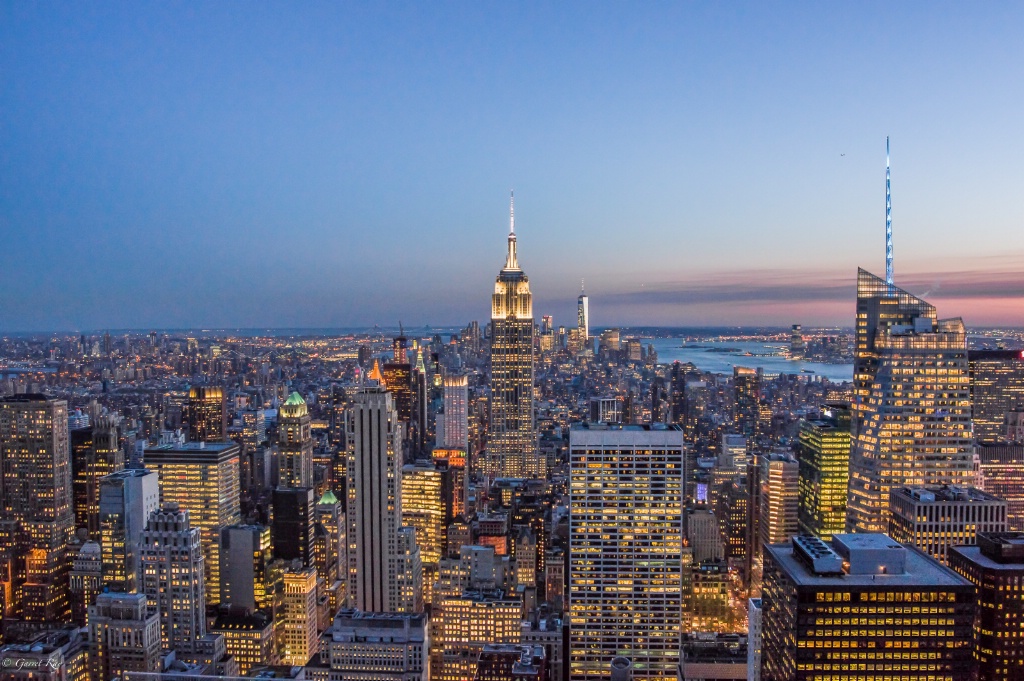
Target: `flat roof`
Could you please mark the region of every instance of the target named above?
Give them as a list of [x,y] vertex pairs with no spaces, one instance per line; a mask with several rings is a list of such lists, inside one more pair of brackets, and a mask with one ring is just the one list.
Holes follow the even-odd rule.
[[1024,563],[1018,562],[1001,563],[982,553],[980,547],[976,545],[966,545],[962,546],[953,546],[949,548],[949,552],[954,552],[960,554],[974,563],[988,570],[992,570],[1024,572]]
[[[777,563],[797,586],[815,587],[868,588],[877,590],[902,589],[917,587],[973,587],[972,583],[912,546],[903,545],[906,550],[905,572],[901,574],[861,574],[819,575],[814,573],[794,555],[792,542],[784,544],[765,545],[764,550],[771,554]],[[896,542],[884,535],[845,535],[865,538],[863,542],[857,542],[856,548],[882,549]]]

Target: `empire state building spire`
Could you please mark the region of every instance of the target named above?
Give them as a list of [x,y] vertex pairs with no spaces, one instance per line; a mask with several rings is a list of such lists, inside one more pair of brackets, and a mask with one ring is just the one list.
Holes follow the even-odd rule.
[[504,270],[520,270],[517,260],[515,228],[514,211],[514,191],[510,196],[510,230],[508,238],[508,250],[506,262]]

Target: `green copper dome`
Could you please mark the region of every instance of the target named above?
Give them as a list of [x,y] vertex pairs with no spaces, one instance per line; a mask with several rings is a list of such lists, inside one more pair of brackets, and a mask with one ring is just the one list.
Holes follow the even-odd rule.
[[322,496],[318,503],[322,505],[333,505],[339,503],[338,499],[329,488]]
[[306,404],[304,400],[298,392],[293,391],[286,400],[284,404],[286,406],[293,406],[304,405]]
[[305,401],[298,392],[292,392],[287,399],[282,405],[280,410],[281,416],[289,418],[299,418],[308,415],[308,408]]

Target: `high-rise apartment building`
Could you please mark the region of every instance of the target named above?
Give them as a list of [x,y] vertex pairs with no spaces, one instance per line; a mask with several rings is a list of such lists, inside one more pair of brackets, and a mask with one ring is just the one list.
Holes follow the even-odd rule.
[[904,681],[951,681],[972,678],[971,631],[974,619],[974,587],[969,581],[915,549],[903,547],[884,534],[835,534],[830,545],[815,537],[799,537],[788,543],[764,547],[764,586],[761,599],[763,643],[761,677],[763,681],[817,681],[828,678],[858,681],[897,679]]
[[889,535],[899,543],[913,545],[945,565],[950,547],[975,544],[977,533],[1001,533],[1007,530],[1007,502],[975,488],[947,486],[891,488],[889,507],[890,511]]
[[240,523],[240,448],[235,442],[207,442],[201,441],[182,444],[167,444],[146,449],[144,455],[145,466],[159,475],[161,503],[174,502],[188,512],[191,526],[200,531],[205,559],[206,601],[211,604],[219,604],[220,588],[220,536],[223,528]]
[[189,389],[187,412],[188,432],[190,442],[223,442],[227,440],[227,413],[224,389],[218,386],[195,386]]
[[511,477],[524,477],[535,455],[537,443],[534,422],[534,324],[529,280],[520,267],[517,258],[513,213],[511,218],[506,263],[497,277],[492,298],[491,327],[491,412],[488,447],[484,474]]
[[449,374],[444,376],[443,383],[443,405],[444,411],[442,432],[443,436],[438,448],[447,449],[461,449],[465,451],[468,447],[469,436],[468,425],[468,378],[466,374]]
[[38,623],[54,623],[62,621],[70,614],[68,544],[74,528],[67,403],[38,394],[21,394],[0,399],[0,529],[0,549],[9,560],[11,592],[3,605],[5,625],[9,619]]
[[[382,387],[370,386],[362,389],[354,395],[349,407],[348,429],[350,441],[347,470],[348,573],[349,603],[357,609],[367,612],[403,612],[410,607],[404,600],[399,581],[407,581],[408,575],[399,575],[399,568],[412,561],[405,553],[408,548],[401,540],[402,507],[401,502],[402,471],[398,416],[390,393]],[[412,550],[417,553],[414,533]]]
[[99,520],[102,555],[103,582],[111,591],[130,593],[137,592],[140,566],[139,553],[139,543],[150,514],[159,508],[159,486],[157,473],[145,469],[124,469],[101,478],[99,485]]
[[190,512],[175,503],[167,503],[151,513],[141,539],[141,592],[147,596],[149,612],[159,614],[162,646],[184,656],[197,652],[197,642],[206,635],[206,601],[204,587],[204,554],[200,538],[200,530],[190,526]]
[[853,441],[846,527],[859,532],[879,532],[888,528],[889,515],[888,502],[890,488],[908,485],[971,484],[973,474],[970,389],[965,327],[960,319],[938,320],[935,307],[865,271],[859,269],[855,347],[854,392],[851,427]]
[[804,534],[815,535],[827,541],[831,539],[832,534],[845,532],[851,440],[850,433],[850,411],[844,407],[836,405],[828,408],[819,417],[801,422],[797,449],[799,464],[799,531]]
[[1024,350],[971,350],[968,354],[974,437],[976,442],[988,444],[1006,441],[1008,415],[1015,411],[1024,410]]
[[285,487],[313,487],[313,445],[311,433],[311,419],[307,405],[299,393],[293,391],[280,408],[278,422],[279,470],[279,485]]
[[682,581],[684,454],[683,432],[679,426],[598,426],[574,425],[570,432],[570,494],[571,502],[569,586],[571,627],[570,676],[573,681],[606,678],[612,659],[621,655],[634,660],[634,679],[674,678],[678,662],[682,603]]
[[761,392],[762,372],[760,368],[755,369],[746,367],[736,366],[733,371],[733,394],[735,407],[734,426],[738,433],[751,440],[758,434],[759,408]]
[[948,558],[950,567],[971,582],[977,588],[977,608],[972,640],[975,659],[978,663],[979,681],[1015,681],[1024,677],[1024,639],[1021,629],[1024,616],[1024,533],[978,533],[976,545],[956,546],[950,549]]
[[761,489],[759,497],[760,505],[758,529],[761,543],[766,544],[782,543],[799,534],[798,504],[799,464],[792,454],[785,452],[774,452],[760,457],[761,471],[759,478]]

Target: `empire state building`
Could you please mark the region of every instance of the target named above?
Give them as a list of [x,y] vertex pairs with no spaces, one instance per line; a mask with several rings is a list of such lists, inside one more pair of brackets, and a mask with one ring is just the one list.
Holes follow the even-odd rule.
[[506,264],[497,277],[492,298],[491,335],[491,414],[488,453],[484,463],[485,474],[509,477],[527,477],[532,475],[535,461],[536,437],[534,426],[534,324],[529,280],[518,264],[514,226],[514,204],[510,204],[510,227]]

